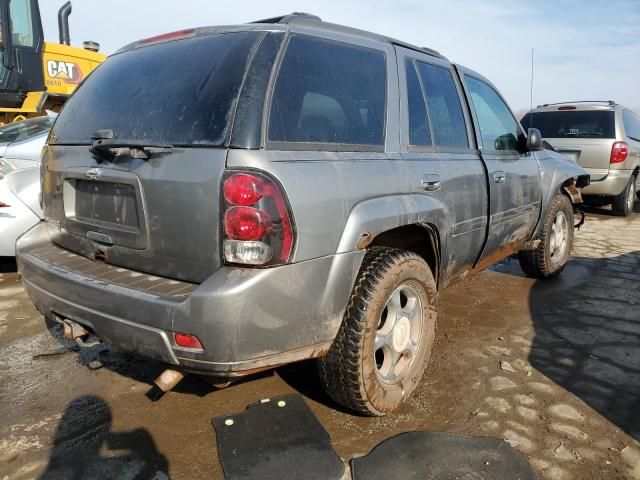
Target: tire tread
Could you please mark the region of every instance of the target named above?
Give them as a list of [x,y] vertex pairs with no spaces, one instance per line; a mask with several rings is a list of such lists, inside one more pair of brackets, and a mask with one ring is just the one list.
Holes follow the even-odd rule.
[[[560,274],[564,266],[553,271],[551,266],[547,261],[546,251],[547,239],[551,231],[551,222],[549,222],[549,216],[554,216],[562,207],[563,203],[573,211],[573,205],[567,196],[561,193],[557,193],[549,206],[542,230],[539,236],[540,244],[535,250],[527,251],[520,251],[518,254],[518,259],[521,267],[525,274],[531,277],[541,279],[554,277]],[[572,214],[568,220],[570,223],[574,220]],[[573,229],[573,223],[568,227]]]
[[376,410],[365,397],[361,388],[360,369],[361,353],[364,347],[364,332],[367,327],[367,306],[376,293],[376,286],[385,274],[397,264],[412,258],[423,259],[414,253],[395,248],[381,247],[373,247],[367,251],[361,269],[350,297],[340,329],[328,353],[318,361],[319,377],[326,392],[334,401],[363,415],[369,416],[382,415],[383,413]]

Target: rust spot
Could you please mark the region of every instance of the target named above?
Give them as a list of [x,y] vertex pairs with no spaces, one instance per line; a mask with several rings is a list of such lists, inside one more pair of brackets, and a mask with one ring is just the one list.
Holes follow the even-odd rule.
[[360,237],[356,244],[356,249],[359,250],[365,249],[366,247],[370,245],[374,238],[372,234],[370,232],[366,231],[360,236]]
[[518,251],[522,249],[523,245],[522,242],[514,242],[506,245],[497,250],[487,257],[478,262],[474,268],[474,271],[481,271],[498,262],[508,257]]
[[[215,375],[226,379],[230,379],[254,375],[261,372],[274,369],[294,362],[321,357],[327,353],[332,345],[332,341],[326,341],[320,343],[283,352],[269,354],[244,362],[243,366],[237,369]],[[178,358],[182,361],[188,361],[194,359]],[[185,367],[186,372],[191,369]]]

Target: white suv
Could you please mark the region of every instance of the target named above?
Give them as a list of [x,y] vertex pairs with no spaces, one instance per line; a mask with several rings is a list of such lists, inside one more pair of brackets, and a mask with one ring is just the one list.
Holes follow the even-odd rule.
[[628,108],[612,101],[596,102],[591,101],[541,105],[527,113],[522,120],[522,125],[526,128],[538,128],[545,139],[559,152],[565,155],[588,170],[591,176],[591,184],[582,191],[586,199],[591,196],[593,200],[612,204],[614,212],[626,216],[632,213],[636,194],[640,200],[640,115]]

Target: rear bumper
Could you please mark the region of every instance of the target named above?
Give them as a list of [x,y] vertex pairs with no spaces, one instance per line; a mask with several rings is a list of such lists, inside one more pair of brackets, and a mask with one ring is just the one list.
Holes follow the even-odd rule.
[[620,194],[626,186],[633,171],[631,170],[609,170],[609,173],[603,178],[599,180],[595,180],[592,178],[590,185],[586,187],[582,190],[582,194],[586,196],[591,195],[602,195],[615,196]]
[[[64,250],[49,241],[45,224],[41,224],[22,237],[17,244],[18,264],[26,291],[40,312],[46,316],[57,316],[75,321],[93,330],[102,340],[146,357],[162,361],[188,371],[223,376],[239,376],[299,360],[320,356],[326,352],[336,335],[362,259],[362,252],[346,253],[274,268],[258,269],[223,267],[200,285],[168,280],[93,261]],[[177,347],[172,339],[175,331],[197,335],[204,347],[204,352],[194,352]]]

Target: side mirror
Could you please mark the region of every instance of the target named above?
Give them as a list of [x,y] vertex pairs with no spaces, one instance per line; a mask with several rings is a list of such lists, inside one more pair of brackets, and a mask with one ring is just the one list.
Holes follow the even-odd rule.
[[527,151],[539,151],[544,150],[544,145],[542,135],[539,129],[535,128],[529,128],[528,131],[526,143],[526,147]]

